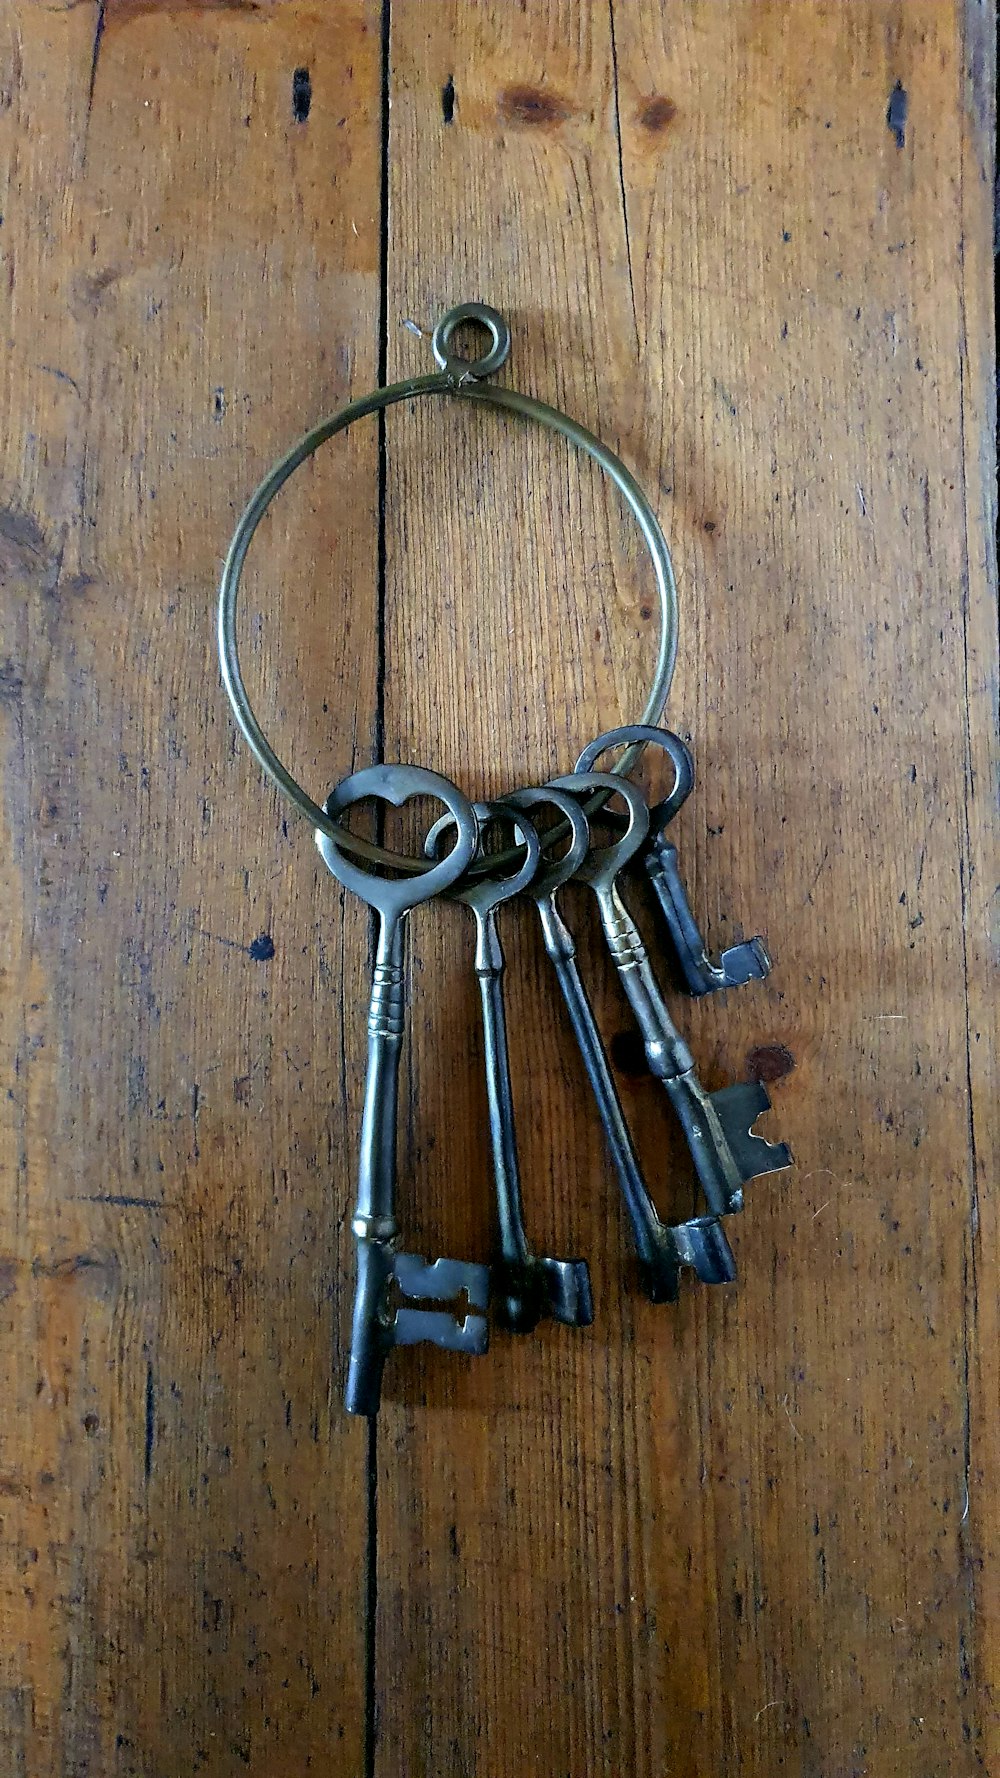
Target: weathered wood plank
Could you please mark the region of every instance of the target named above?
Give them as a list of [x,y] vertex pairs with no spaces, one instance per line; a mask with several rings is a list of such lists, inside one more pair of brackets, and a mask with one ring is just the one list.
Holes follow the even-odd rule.
[[[537,945],[513,920],[511,1000],[525,1176],[537,1236],[594,1258],[600,1321],[591,1335],[496,1342],[491,1363],[467,1368],[413,1354],[379,1440],[378,1770],[588,1772],[971,1772],[990,1762],[997,1724],[972,1675],[993,1659],[977,1640],[966,1470],[970,1152],[962,877],[970,862],[966,806],[966,610],[992,610],[982,537],[988,507],[967,504],[991,349],[989,305],[970,293],[990,243],[988,69],[967,73],[970,35],[989,36],[976,6],[948,5],[594,7],[423,7],[401,1],[392,10],[389,306],[391,367],[416,365],[419,349],[393,323],[479,294],[504,306],[516,325],[511,379],[567,407],[612,440],[658,495],[680,572],[685,627],[672,721],[693,739],[703,781],[679,825],[688,872],[716,943],[736,929],[769,931],[779,963],[768,987],[681,1012],[710,1084],[793,1060],[772,1121],[797,1149],[795,1172],[754,1186],[739,1230],[742,1288],[654,1311],[630,1295],[619,1217]],[[584,734],[634,705],[648,651],[641,600],[611,505],[547,443],[470,416],[415,411],[389,430],[386,749],[440,764],[478,791],[567,764]],[[412,1058],[415,1218],[423,1246],[480,1255],[489,1239],[481,1090],[455,1061],[473,1051],[474,989],[456,977],[467,935],[440,922],[422,927],[417,988],[428,1009]],[[627,1096],[661,1179],[676,1159],[651,1082],[625,1081]],[[995,657],[981,635],[975,748],[986,749]],[[995,1396],[995,1360],[980,1340],[983,1412]],[[605,983],[601,1008],[609,1033],[627,1023]]]
[[[322,880],[305,833],[290,830],[236,742],[217,682],[212,640],[215,579],[235,514],[261,471],[315,411],[374,383],[377,351],[379,18],[371,6],[341,5],[333,31],[316,5],[221,10],[12,6],[4,24],[4,256],[9,296],[0,530],[8,614],[4,637],[5,897],[12,928],[5,1013],[15,1074],[6,1109],[3,1233],[4,1493],[3,1771],[154,1778],[180,1773],[305,1772],[360,1769],[364,1727],[365,1439],[328,1397],[346,1326],[348,1143],[360,1083],[340,1019],[362,977],[367,927]],[[349,763],[374,709],[375,441],[360,436],[301,480],[262,543],[246,626],[252,676],[288,756],[318,790]],[[308,63],[314,100],[307,122],[294,120],[293,74]]]
[[[508,1002],[529,1229],[543,1251],[592,1257],[599,1323],[588,1335],[549,1327],[536,1341],[496,1337],[489,1361],[461,1369],[415,1352],[379,1434],[377,1683],[380,1732],[375,1769],[554,1772],[630,1768],[630,1715],[653,1704],[632,1682],[621,1614],[631,1612],[643,1536],[617,1486],[632,1442],[633,1365],[622,1361],[622,1319],[634,1323],[634,1304],[622,1296],[620,1220],[534,925],[510,916]],[[394,309],[425,324],[454,301],[479,295],[503,308],[515,328],[510,380],[556,402],[627,451],[636,352],[616,151],[608,17],[601,8],[404,7],[393,7],[391,53],[389,336],[397,366],[416,360],[415,343],[391,330]],[[651,626],[626,548],[627,530],[599,480],[545,435],[483,415],[424,410],[402,417],[389,435],[386,750],[436,759],[473,789],[486,792],[569,768],[593,725],[643,701]],[[489,1250],[489,1168],[470,934],[455,918],[423,923],[420,944],[428,1023],[413,1045],[412,1082],[418,1137],[413,1194],[421,1247],[475,1256]],[[441,91],[453,84],[453,122],[445,123]],[[668,1425],[678,1413],[672,1389],[663,1411]],[[669,1345],[679,1337],[677,1321],[662,1324]]]
[[961,159],[963,298],[961,346],[965,543],[962,589],[967,660],[966,803],[969,855],[963,876],[968,1014],[967,1038],[972,1156],[969,1243],[966,1271],[966,1337],[970,1397],[966,1436],[968,1457],[963,1529],[967,1579],[975,1609],[975,1634],[964,1663],[980,1703],[982,1765],[987,1771],[1000,1757],[1000,1581],[994,1553],[1000,1541],[997,1519],[1000,1483],[996,1429],[1000,1415],[1000,1337],[994,1281],[1000,1250],[996,1185],[999,1161],[997,1112],[1000,1041],[996,971],[1000,934],[998,923],[997,807],[1000,802],[996,738],[1000,731],[1000,670],[998,666],[997,581],[996,370],[990,297],[994,270],[991,240],[982,225],[982,205],[995,180],[996,102],[996,35],[992,8],[971,4],[966,7]]

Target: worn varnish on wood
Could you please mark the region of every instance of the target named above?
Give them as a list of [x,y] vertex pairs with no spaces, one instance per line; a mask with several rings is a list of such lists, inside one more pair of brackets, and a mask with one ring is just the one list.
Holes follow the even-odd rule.
[[[991,266],[993,20],[980,0],[656,4],[147,6],[115,0],[58,9],[11,3],[0,28],[1,250],[8,291],[1,499],[6,1054],[0,1338],[8,1407],[0,1437],[0,1770],[37,1777],[172,1778],[179,1773],[635,1774],[970,1775],[999,1763],[997,1543],[995,617]],[[656,1310],[637,1296],[613,1179],[531,918],[508,915],[509,1011],[529,1226],[542,1245],[591,1257],[599,1317],[593,1331],[497,1340],[484,1362],[416,1350],[394,1358],[376,1438],[340,1414],[352,1275],[348,1222],[362,1083],[368,918],[340,896],[235,739],[211,658],[214,585],[232,522],[259,473],[307,424],[380,380],[428,368],[428,349],[401,325],[473,296],[497,303],[514,327],[510,381],[572,412],[617,448],[654,495],[678,565],[684,630],[670,721],[692,740],[700,775],[677,838],[712,943],[764,930],[778,959],[771,979],[713,1004],[674,1004],[710,1085],[764,1072],[797,1169],[751,1186],[736,1238],[742,1283]],[[252,680],[276,744],[313,792],[376,753],[424,761],[481,795],[570,764],[586,738],[642,703],[655,625],[641,553],[601,480],[545,435],[435,402],[339,438],[288,486],[253,551],[244,631]],[[415,922],[404,1204],[413,1247],[483,1258],[489,1243],[488,1160],[469,928],[456,908]],[[582,899],[566,904],[662,1208],[682,1214],[691,1189],[655,1083],[635,1071],[627,1017]]]

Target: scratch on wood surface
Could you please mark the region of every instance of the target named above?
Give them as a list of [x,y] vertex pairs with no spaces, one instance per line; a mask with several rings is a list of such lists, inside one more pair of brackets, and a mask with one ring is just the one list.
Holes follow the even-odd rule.
[[156,1424],[156,1396],[153,1366],[151,1362],[147,1361],[146,1370],[144,1408],[144,1475],[148,1485],[152,1471]]
[[45,373],[53,376],[58,380],[67,384],[82,400],[82,391],[78,382],[67,372],[57,367],[42,363],[38,368]]
[[789,1398],[787,1394],[783,1397],[781,1404],[789,1423],[793,1436],[801,1441],[803,1439],[803,1435],[795,1423],[789,1404]]
[[101,1193],[103,1194],[75,1194],[75,1201],[105,1205],[109,1207],[134,1208],[163,1211],[171,1207],[159,1199],[148,1198],[126,1194]]

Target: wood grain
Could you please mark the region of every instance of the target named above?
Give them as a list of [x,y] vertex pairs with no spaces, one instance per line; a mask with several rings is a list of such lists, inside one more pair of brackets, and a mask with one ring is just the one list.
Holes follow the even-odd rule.
[[[0,26],[0,248],[9,291],[0,490],[5,953],[0,1345],[8,1410],[0,1436],[0,1769],[22,1778],[174,1778],[174,1773],[493,1774],[961,1778],[1000,1765],[996,1257],[997,662],[992,298],[993,15],[981,0],[599,3],[80,4],[9,3]],[[591,1258],[596,1326],[496,1339],[485,1361],[416,1349],[393,1357],[376,1438],[340,1414],[351,1284],[349,1217],[363,1069],[367,916],[340,898],[235,739],[211,658],[214,581],[235,515],[259,474],[308,423],[388,376],[429,369],[429,347],[406,329],[471,296],[497,303],[514,328],[507,381],[566,408],[618,449],[656,500],[679,570],[683,639],[669,720],[693,745],[700,780],[677,828],[687,879],[714,946],[763,930],[778,961],[767,984],[675,1011],[710,1085],[778,1069],[770,1131],[794,1144],[797,1168],[753,1185],[736,1231],[741,1285],[654,1309],[638,1295],[613,1181],[530,912],[507,915],[508,1005],[529,1228],[539,1250]],[[613,496],[554,439],[490,415],[417,403],[349,432],[290,484],[252,555],[243,626],[250,683],[279,751],[313,792],[377,753],[430,763],[479,795],[569,767],[586,738],[642,705],[656,631],[650,572]],[[414,1250],[483,1259],[490,1248],[489,1170],[470,924],[448,907],[415,916],[401,1211]],[[619,1081],[662,1210],[685,1214],[692,1185],[656,1084],[632,1068]],[[627,1064],[629,1023],[582,892],[565,900],[603,1028]]]

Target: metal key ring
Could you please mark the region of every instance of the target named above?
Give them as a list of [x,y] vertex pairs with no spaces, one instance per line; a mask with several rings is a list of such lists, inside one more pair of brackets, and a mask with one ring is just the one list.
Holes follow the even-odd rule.
[[[677,594],[668,545],[650,503],[627,467],[586,428],[542,401],[506,388],[488,387],[479,380],[503,365],[509,351],[510,331],[499,312],[482,303],[464,303],[444,314],[433,331],[432,344],[440,372],[405,380],[358,399],[311,429],[275,464],[253,494],[236,527],[221,575],[218,614],[218,642],[222,679],[237,722],[257,762],[299,813],[346,852],[371,862],[422,874],[430,867],[426,859],[395,856],[341,827],[298,783],[270,746],[253,711],[240,668],[236,628],[237,601],[242,572],[253,535],[272,501],[295,470],[325,442],[361,418],[405,400],[432,394],[447,394],[517,414],[559,433],[591,457],[614,482],[640,529],[652,561],[662,620],[653,682],[641,721],[652,724],[660,717],[670,690],[677,650]],[[456,327],[469,321],[485,327],[492,341],[490,351],[476,361],[449,356],[448,345]],[[627,774],[641,751],[641,745],[629,749],[616,766],[616,773]]]

